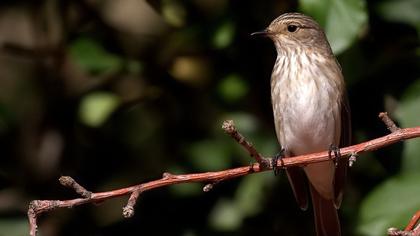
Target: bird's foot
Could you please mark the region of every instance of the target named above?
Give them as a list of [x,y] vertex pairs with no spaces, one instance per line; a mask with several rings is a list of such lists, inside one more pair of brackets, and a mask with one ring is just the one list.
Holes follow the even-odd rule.
[[[341,153],[339,148],[333,144],[331,144],[329,148],[329,150],[328,155],[330,159],[333,159],[336,169],[337,168],[339,161],[341,157]],[[334,154],[334,158],[332,158],[332,153]]]
[[273,169],[274,175],[277,176],[280,172],[281,169],[280,168],[278,165],[278,160],[282,160],[280,159],[284,158],[284,153],[285,151],[283,147],[280,152],[275,155],[271,160],[271,165]]

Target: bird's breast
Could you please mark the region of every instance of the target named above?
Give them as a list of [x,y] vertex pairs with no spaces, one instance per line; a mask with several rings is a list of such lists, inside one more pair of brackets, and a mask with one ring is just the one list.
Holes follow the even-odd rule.
[[326,150],[329,145],[336,143],[338,133],[336,130],[339,112],[338,101],[340,91],[336,89],[335,81],[322,72],[321,63],[320,59],[315,58],[310,58],[306,55],[301,56],[297,55],[289,55],[288,57],[278,58],[276,64],[273,74],[271,87],[272,91],[272,99],[277,135],[281,144],[285,147],[291,149],[295,155],[318,151]]

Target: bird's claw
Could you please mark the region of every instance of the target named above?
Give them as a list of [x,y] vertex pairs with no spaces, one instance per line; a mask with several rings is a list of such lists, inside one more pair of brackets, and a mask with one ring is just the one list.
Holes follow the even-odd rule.
[[[341,157],[341,153],[339,148],[336,146],[332,144],[331,144],[329,148],[329,150],[328,155],[330,159],[333,159],[336,169],[338,166],[339,161]],[[334,153],[334,158],[332,158],[332,153]]]
[[286,150],[282,149],[281,150],[281,151],[274,156],[271,160],[271,165],[273,169],[274,175],[276,176],[280,173],[280,169],[278,165],[278,161],[279,159],[281,160],[284,156],[284,151]]

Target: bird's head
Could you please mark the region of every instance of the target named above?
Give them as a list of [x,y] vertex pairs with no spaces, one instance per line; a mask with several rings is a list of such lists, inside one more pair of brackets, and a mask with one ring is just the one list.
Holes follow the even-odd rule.
[[285,50],[292,48],[297,49],[302,47],[306,49],[316,49],[318,48],[322,51],[331,52],[330,46],[323,31],[317,22],[310,17],[300,13],[285,13],[280,16],[271,22],[271,24],[263,31],[253,33],[250,35],[261,35],[266,36],[273,40],[278,51]]

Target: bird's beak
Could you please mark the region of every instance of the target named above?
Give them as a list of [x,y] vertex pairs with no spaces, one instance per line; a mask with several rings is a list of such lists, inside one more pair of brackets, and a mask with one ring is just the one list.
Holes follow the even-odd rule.
[[266,29],[266,30],[255,32],[254,32],[249,35],[254,36],[263,36],[265,37],[270,36],[271,32],[270,31]]

